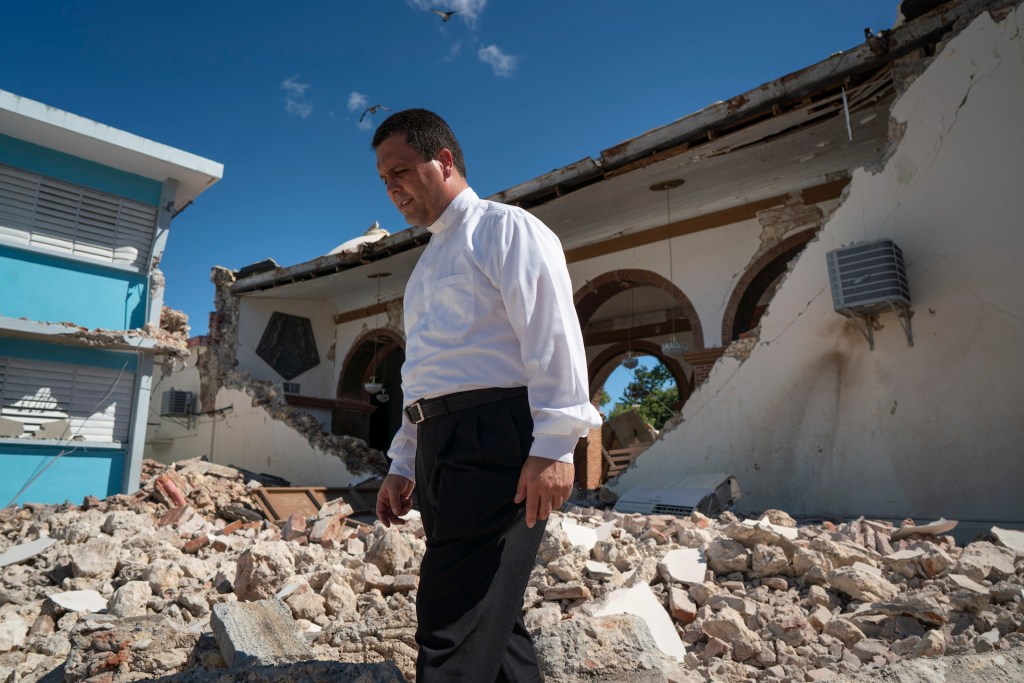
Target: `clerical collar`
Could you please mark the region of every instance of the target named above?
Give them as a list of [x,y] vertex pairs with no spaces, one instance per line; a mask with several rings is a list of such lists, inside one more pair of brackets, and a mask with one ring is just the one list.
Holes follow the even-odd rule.
[[473,202],[478,200],[478,197],[472,189],[467,187],[454,198],[445,209],[437,220],[426,228],[433,234],[437,234],[458,221],[461,213]]

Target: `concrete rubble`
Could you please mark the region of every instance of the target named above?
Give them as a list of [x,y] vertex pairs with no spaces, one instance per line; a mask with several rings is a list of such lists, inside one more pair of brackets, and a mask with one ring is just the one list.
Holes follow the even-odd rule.
[[[960,669],[1024,672],[1024,554],[1019,533],[1000,529],[964,546],[928,527],[861,519],[837,525],[827,522],[800,525],[780,510],[744,522],[728,511],[719,518],[627,515],[608,510],[572,506],[550,519],[525,599],[525,621],[534,636],[546,681],[780,681],[852,680],[898,666],[901,681],[924,680],[953,656],[968,658]],[[290,519],[280,528],[256,517],[251,482],[234,469],[194,459],[167,466],[146,460],[140,492],[60,505],[0,509],[0,596],[0,682],[45,681],[393,681],[414,680],[417,571],[424,549],[422,528],[415,513],[403,528],[387,529],[346,518],[352,508],[339,501],[328,502],[315,519]],[[915,662],[938,657],[933,668]]]

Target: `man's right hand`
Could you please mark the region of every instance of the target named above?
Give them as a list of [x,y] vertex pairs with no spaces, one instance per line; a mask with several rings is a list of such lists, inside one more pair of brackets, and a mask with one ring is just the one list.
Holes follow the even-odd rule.
[[385,527],[390,527],[392,523],[401,525],[406,522],[400,517],[409,513],[412,506],[412,493],[416,483],[400,475],[388,474],[385,478],[379,490],[376,505],[376,514]]

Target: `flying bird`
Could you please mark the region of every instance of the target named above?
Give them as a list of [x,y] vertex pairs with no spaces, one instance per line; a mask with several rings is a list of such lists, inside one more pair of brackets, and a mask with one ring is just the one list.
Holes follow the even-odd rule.
[[431,11],[441,17],[444,23],[448,22],[452,16],[457,12],[455,11],[446,11],[435,9],[431,9]]
[[360,124],[367,114],[373,114],[380,110],[387,111],[391,111],[388,107],[378,104],[367,108],[362,114],[359,120]]

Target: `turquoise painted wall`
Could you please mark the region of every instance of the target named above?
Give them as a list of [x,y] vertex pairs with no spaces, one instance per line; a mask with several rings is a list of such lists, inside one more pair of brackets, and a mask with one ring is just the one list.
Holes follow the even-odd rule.
[[21,487],[37,474],[43,472],[14,502],[23,503],[57,504],[67,500],[80,505],[84,497],[90,495],[102,498],[120,492],[125,463],[125,451],[111,448],[84,447],[77,443],[62,449],[56,446],[13,443],[0,441],[0,473],[0,506],[8,505]]
[[10,357],[81,365],[133,372],[137,371],[139,365],[137,352],[125,352],[41,342],[35,340],[8,338],[0,338],[0,357]]
[[162,182],[127,172],[0,134],[0,162],[12,166],[148,204],[158,207],[162,186]]
[[146,323],[148,284],[145,276],[0,245],[0,316],[46,322],[71,322],[85,327],[117,330],[141,328]]

